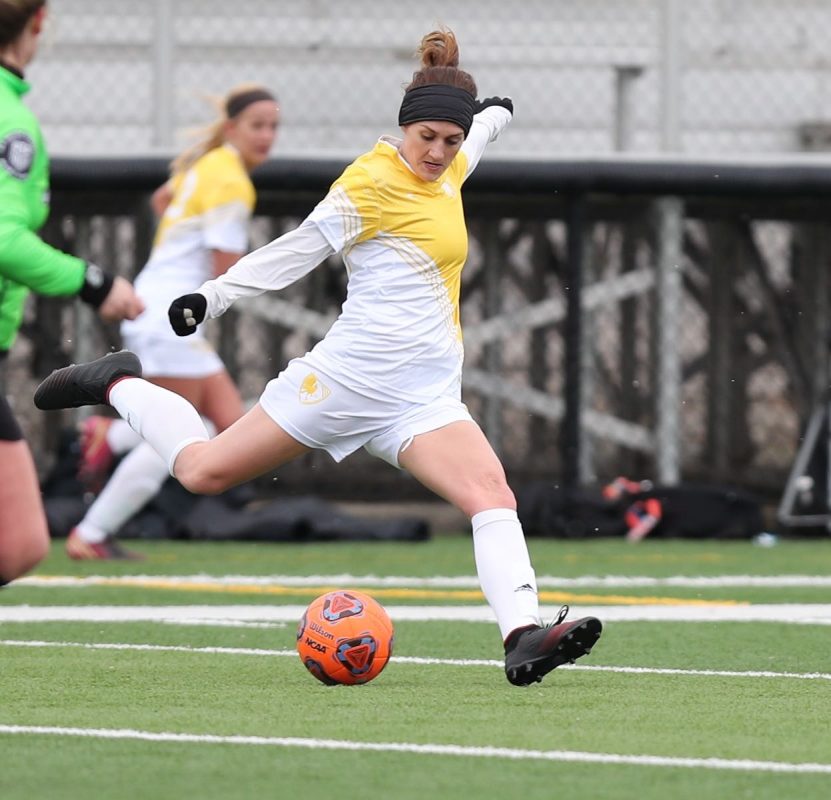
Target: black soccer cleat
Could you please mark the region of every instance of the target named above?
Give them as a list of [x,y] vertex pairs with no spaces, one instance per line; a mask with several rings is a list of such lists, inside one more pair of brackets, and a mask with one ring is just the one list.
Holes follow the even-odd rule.
[[42,410],[54,410],[106,403],[107,391],[113,382],[122,377],[141,377],[142,371],[141,363],[135,354],[126,350],[108,354],[94,361],[83,364],[73,365],[53,371],[36,389],[34,397],[35,406]]
[[569,607],[564,605],[560,610],[556,620],[547,626],[534,625],[516,629],[509,634],[505,641],[505,670],[508,681],[516,686],[526,686],[539,681],[550,671],[565,663],[573,663],[576,659],[589,653],[602,633],[602,623],[594,617],[586,617],[564,623]]

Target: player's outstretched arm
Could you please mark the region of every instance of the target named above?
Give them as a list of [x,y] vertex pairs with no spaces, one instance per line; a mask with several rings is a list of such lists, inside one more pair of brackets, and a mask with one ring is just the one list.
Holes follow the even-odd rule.
[[[171,324],[179,335],[188,335],[204,318],[216,318],[225,312],[236,300],[287,287],[307,274],[335,251],[316,223],[307,218],[299,227],[281,236],[270,243],[244,256],[222,275],[203,284],[195,293],[206,301],[204,311],[200,301],[192,300],[180,308],[175,304],[194,295],[187,295],[174,301],[169,312]],[[189,323],[183,321],[185,308],[191,312],[187,319],[196,320]],[[183,332],[177,330],[177,324]]]

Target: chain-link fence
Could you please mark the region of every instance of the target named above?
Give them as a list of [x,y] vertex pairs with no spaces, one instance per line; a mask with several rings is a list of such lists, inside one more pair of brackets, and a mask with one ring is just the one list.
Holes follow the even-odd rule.
[[831,140],[831,61],[826,43],[831,36],[831,4],[824,0],[626,0],[520,0],[422,0],[416,4],[401,2],[295,0],[51,0],[51,33],[30,73],[35,87],[30,102],[43,122],[53,153],[94,155],[171,152],[181,144],[181,133],[211,116],[203,97],[223,94],[236,83],[256,81],[270,85],[281,98],[284,125],[277,154],[354,154],[367,150],[381,132],[394,132],[402,89],[416,65],[413,54],[422,34],[442,23],[458,34],[463,64],[477,79],[481,95],[512,95],[518,112],[510,134],[494,145],[495,154],[542,158],[569,153],[677,151],[698,155],[787,152],[826,148]]

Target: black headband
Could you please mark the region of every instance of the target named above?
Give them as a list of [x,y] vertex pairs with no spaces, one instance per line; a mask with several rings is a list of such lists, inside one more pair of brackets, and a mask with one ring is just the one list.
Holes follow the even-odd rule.
[[274,95],[267,90],[263,89],[253,89],[251,90],[237,94],[227,100],[226,105],[226,114],[229,119],[233,118],[239,115],[245,108],[254,103],[266,100],[276,102]]
[[415,122],[435,120],[455,123],[462,128],[466,138],[471,127],[474,115],[475,99],[471,93],[463,89],[443,84],[429,84],[409,90],[405,93],[399,112],[398,122],[401,127]]

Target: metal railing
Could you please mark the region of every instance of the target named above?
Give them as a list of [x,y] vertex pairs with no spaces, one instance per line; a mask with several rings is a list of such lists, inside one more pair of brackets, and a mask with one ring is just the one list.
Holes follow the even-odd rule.
[[[698,162],[663,159],[483,163],[465,187],[471,249],[463,281],[462,314],[466,350],[465,399],[502,458],[513,482],[541,478],[574,485],[626,475],[672,484],[680,480],[721,481],[778,494],[785,482],[805,419],[827,384],[829,209],[831,162],[808,157],[766,162]],[[165,162],[158,160],[58,160],[54,163],[53,214],[44,236],[55,243],[133,277],[147,256],[153,225],[147,202],[149,192],[165,178]],[[291,288],[240,305],[218,322],[217,345],[245,395],[255,401],[266,381],[324,334],[344,298],[345,278],[338,258],[333,258]],[[71,421],[69,414],[39,415],[30,410],[31,386],[51,367],[119,344],[117,328],[103,326],[73,302],[38,299],[11,358],[13,399],[42,463],[48,462],[59,429]],[[275,160],[255,175],[260,199],[252,230],[253,245],[263,244],[304,217],[345,164],[339,161]],[[410,481],[361,452],[352,457],[356,469],[336,468],[324,455],[314,454],[277,472],[279,486],[369,497]]]

